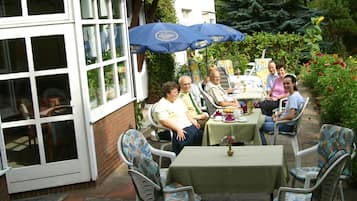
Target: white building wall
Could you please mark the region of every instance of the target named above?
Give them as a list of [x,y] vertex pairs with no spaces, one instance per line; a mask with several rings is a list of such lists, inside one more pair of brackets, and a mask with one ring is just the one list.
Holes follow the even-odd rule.
[[[196,1],[188,0],[175,0],[174,7],[175,5],[176,15],[178,19],[177,23],[189,26],[194,24],[205,23],[214,23],[216,22],[215,11],[215,4],[214,0],[194,0]],[[175,53],[176,57],[176,62],[180,65],[187,64],[187,58],[186,51],[181,52]]]

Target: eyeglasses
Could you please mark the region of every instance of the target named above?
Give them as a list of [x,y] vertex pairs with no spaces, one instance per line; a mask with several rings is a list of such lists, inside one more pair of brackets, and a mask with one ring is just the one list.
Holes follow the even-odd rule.
[[191,85],[191,83],[184,83],[181,85],[186,86]]

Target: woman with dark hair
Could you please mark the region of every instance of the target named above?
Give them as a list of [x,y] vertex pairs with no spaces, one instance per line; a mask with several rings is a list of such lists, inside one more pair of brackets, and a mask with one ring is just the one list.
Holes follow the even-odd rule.
[[164,97],[161,98],[158,103],[155,110],[155,114],[159,121],[162,125],[171,129],[174,131],[172,142],[172,148],[175,153],[179,154],[183,147],[188,145],[195,146],[200,146],[202,142],[202,132],[198,123],[189,113],[187,108],[180,98],[178,100],[178,84],[171,81],[163,84],[162,89]]
[[260,104],[261,110],[264,115],[272,116],[272,111],[279,106],[279,100],[288,96],[288,94],[285,90],[283,84],[284,78],[286,74],[285,67],[281,64],[277,66],[278,78],[276,78],[273,82],[271,89],[267,93],[267,95],[264,101],[260,102]]
[[[289,94],[286,106],[285,105],[285,110],[281,113],[273,114],[271,117],[267,115],[264,123],[260,129],[260,133],[263,146],[267,144],[264,134],[270,132],[274,130],[274,122],[284,120],[291,120],[295,118],[302,107],[304,103],[304,99],[300,94],[298,91],[296,84],[297,81],[295,76],[289,74],[284,77],[284,81],[283,83],[285,91]],[[279,126],[279,130],[282,131],[289,132],[293,131],[294,126],[296,122],[292,122],[290,123],[282,124]]]

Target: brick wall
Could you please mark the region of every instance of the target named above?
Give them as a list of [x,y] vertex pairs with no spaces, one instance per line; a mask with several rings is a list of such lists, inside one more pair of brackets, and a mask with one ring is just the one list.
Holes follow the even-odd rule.
[[117,150],[117,146],[116,142],[121,133],[122,133],[130,128],[136,128],[134,109],[134,103],[131,103],[120,109],[114,112],[102,119],[96,122],[93,127],[94,131],[95,144],[96,148],[96,154],[98,170],[98,178],[97,182],[101,183],[114,169],[118,167],[121,162]]
[[2,175],[1,177],[0,175],[0,200],[3,201],[7,201],[11,200],[9,198],[7,186],[6,179],[6,175]]

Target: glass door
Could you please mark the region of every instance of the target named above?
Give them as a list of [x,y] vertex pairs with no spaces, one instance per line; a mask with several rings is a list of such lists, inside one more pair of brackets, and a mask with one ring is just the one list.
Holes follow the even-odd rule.
[[90,180],[89,169],[82,109],[79,77],[73,26],[69,25],[54,25],[25,28],[18,28],[10,29],[0,32],[0,101],[1,131],[3,142],[0,142],[5,148],[7,166],[13,168],[7,175],[8,187],[10,193],[20,192],[81,182]]

